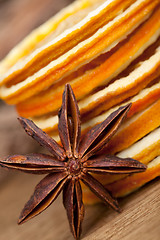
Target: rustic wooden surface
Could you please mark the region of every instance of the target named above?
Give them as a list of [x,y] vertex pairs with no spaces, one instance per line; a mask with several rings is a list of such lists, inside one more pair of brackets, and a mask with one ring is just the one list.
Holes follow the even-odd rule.
[[[40,148],[38,144],[36,144],[34,140],[26,136],[26,134],[22,128],[21,127],[17,119],[17,115],[15,110],[14,107],[8,106],[7,106],[1,102],[0,103],[0,157],[4,157],[11,154],[21,153],[24,154],[30,152],[39,151],[39,147]],[[8,172],[7,172],[0,168],[0,184],[3,179],[4,178],[8,177]]]
[[[86,212],[83,227],[83,233],[81,239],[86,240],[153,240],[160,240],[160,229],[159,225],[160,221],[160,184],[157,178],[156,180],[148,184],[139,191],[134,193],[120,201],[120,205],[123,209],[122,213],[117,213],[102,204],[86,207]],[[62,205],[61,196],[43,213],[22,226],[17,226],[16,222],[19,214],[24,204],[29,198],[33,191],[34,187],[42,177],[40,176],[33,176],[25,174],[18,174],[4,182],[1,182],[0,187],[0,239],[3,240],[29,240],[48,240],[52,239],[57,240],[73,240],[72,236],[70,232],[65,211]]]

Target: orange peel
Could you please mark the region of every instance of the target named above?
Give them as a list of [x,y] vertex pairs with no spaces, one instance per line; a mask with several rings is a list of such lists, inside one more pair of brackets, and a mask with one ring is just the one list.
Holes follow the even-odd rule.
[[[66,74],[73,71],[80,66],[86,64],[94,58],[99,55],[103,52],[107,52],[120,42],[123,39],[138,26],[149,17],[155,7],[158,5],[159,1],[145,0],[138,0],[134,3],[122,13],[115,18],[103,27],[98,30],[95,34],[89,38],[83,41],[63,55],[47,64],[49,64],[42,68],[37,72],[25,79],[25,74],[31,71],[37,67],[36,62],[41,65],[38,59],[34,58],[34,54],[28,57],[30,61],[26,65],[24,60],[16,66],[12,68],[2,77],[1,81],[2,83],[7,82],[14,78],[18,79],[18,75],[21,79],[20,82],[14,85],[9,88],[2,86],[1,94],[3,94],[2,98],[6,100],[10,98],[10,103],[15,104],[28,98],[48,87],[52,85],[56,81]],[[43,61],[48,61],[48,56],[45,57],[47,58],[43,57]],[[110,34],[114,31],[115,34]],[[55,44],[56,46],[57,40]]]
[[[82,132],[88,131],[87,130],[89,125],[93,127],[96,124],[100,123],[101,120],[102,122],[104,118],[117,109],[121,106],[128,103],[132,102],[132,106],[129,112],[127,117],[129,118],[133,116],[135,114],[144,110],[152,104],[159,99],[160,95],[160,82],[158,82],[150,87],[146,88],[140,92],[128,101],[122,103],[122,104],[110,109],[104,113],[103,114],[102,116],[100,115],[94,118],[92,118],[90,123],[88,123],[88,120],[86,124],[85,121],[82,125]],[[37,125],[45,131],[49,133],[49,132],[53,132],[58,130],[58,118],[56,114],[55,116],[36,118],[32,118],[32,119],[36,124]]]
[[[157,22],[158,18],[159,20],[160,8],[159,11],[140,28],[124,45],[108,58],[105,62],[95,69],[88,71],[83,75],[77,79],[73,79],[70,83],[74,90],[77,99],[80,99],[89,93],[95,88],[99,86],[103,83],[108,83],[115,76],[123,70],[138,56],[150,45],[157,39],[160,34],[160,19],[158,25]],[[17,109],[20,115],[27,117],[35,116],[44,114],[52,111],[56,111],[61,105],[61,98],[64,86],[64,85],[55,88],[54,86],[27,100],[17,105]],[[110,99],[105,99],[106,91],[109,97],[108,90],[107,88],[99,93],[104,97],[97,97],[98,93],[94,94],[89,97],[84,98],[80,104],[80,109],[83,108],[82,115],[85,111],[88,116],[89,109],[95,108],[98,103],[105,102],[105,107],[107,101],[109,102],[113,96],[111,95]],[[153,72],[154,70],[156,75],[160,64],[158,60],[159,56],[159,53],[157,53],[156,57],[151,58],[151,62],[153,59],[152,70],[150,67],[150,72],[142,66],[139,71],[143,71],[144,75],[141,77],[136,76],[141,84],[145,86],[144,83],[149,81],[147,77],[145,81],[145,71],[152,76],[150,82],[153,78]],[[130,80],[133,81],[129,88],[134,88],[134,80]],[[152,25],[152,31],[149,30]],[[115,94],[119,94],[114,90]],[[150,65],[149,61],[147,65]],[[111,89],[112,84],[109,88]],[[43,93],[43,98],[41,97]],[[5,98],[5,96],[2,97]]]
[[[113,183],[105,185],[106,188],[111,192],[113,196],[118,197],[123,197],[135,191],[141,187],[148,182],[154,179],[160,175],[160,156],[159,156],[156,158],[148,164],[147,169],[144,173],[142,173],[134,174],[123,179],[116,181]],[[87,189],[85,189],[83,193],[83,199],[85,203],[90,204],[94,204],[100,201]]]
[[[160,155],[160,128],[157,128],[146,136],[128,148],[122,151],[118,154],[117,155],[118,157],[127,158],[132,158],[137,160],[147,165],[150,162],[155,158]],[[95,177],[101,182],[106,185],[107,184],[109,184],[121,179],[126,178],[127,175],[125,174],[114,174],[102,175],[94,174]]]
[[129,176],[125,179],[119,181],[119,183],[113,183],[112,186],[106,186],[106,188],[110,190],[112,187],[112,194],[117,197],[124,196],[136,190],[147,182],[152,180],[160,175],[160,156],[159,156],[148,164],[148,168],[146,172],[143,174],[138,176],[138,174],[136,175]]
[[[136,114],[135,114],[124,122],[121,127],[116,134],[103,150],[101,150],[101,154],[114,154],[123,150],[129,147],[137,141],[155,129],[160,126],[160,112],[156,110],[160,108],[160,100],[158,99],[157,101],[144,110]],[[110,110],[103,114],[89,121],[84,124],[82,124],[82,134],[83,134],[92,127],[101,122],[114,111],[118,107],[114,107],[116,108]],[[53,137],[57,140],[57,134]]]
[[90,11],[96,9],[99,4],[104,2],[104,0],[80,0],[74,2],[62,10],[42,25],[29,34],[28,36],[15,47],[11,50],[9,54],[0,62],[0,73],[5,73],[6,71],[20,60],[25,57],[44,44],[43,40],[47,41],[46,38],[50,35],[55,36],[59,34],[69,27],[69,23],[74,24],[86,15]]
[[[152,132],[128,148],[120,152],[117,156],[124,158],[130,157],[135,159],[149,166],[149,163],[158,156],[160,155],[160,128],[157,128]],[[121,182],[125,181],[126,175],[122,174],[110,174],[106,177],[95,174],[93,175],[101,182],[106,185],[117,184],[117,186],[120,179],[121,181]],[[93,203],[93,202],[97,201],[97,197],[92,199],[92,193],[90,197],[90,191],[85,187],[84,186],[85,194],[84,198],[88,201],[87,199],[89,198],[89,203]],[[139,178],[140,177],[138,173],[135,175]],[[154,180],[155,175],[151,176]],[[129,175],[129,179],[132,179],[132,175],[131,178]],[[146,173],[146,178],[148,174],[149,173]],[[136,186],[135,190],[138,187]],[[131,186],[131,190],[132,192],[132,188]]]
[[135,115],[131,118],[125,121],[117,133],[108,144],[104,149],[105,153],[109,152],[111,154],[115,154],[113,153],[119,152],[127,148],[140,139],[158,127],[159,127],[160,123],[160,111],[157,111],[157,109],[160,109],[160,99],[154,103],[146,109],[139,113]]

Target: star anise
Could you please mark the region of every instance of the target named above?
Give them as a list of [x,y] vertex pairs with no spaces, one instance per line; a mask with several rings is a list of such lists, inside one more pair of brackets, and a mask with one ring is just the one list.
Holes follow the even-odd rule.
[[63,189],[63,200],[64,206],[67,212],[70,227],[75,239],[79,239],[81,231],[81,226],[84,214],[84,208],[82,198],[82,191],[80,183],[80,179],[85,184],[104,202],[108,204],[117,211],[120,211],[117,200],[113,198],[109,192],[105,189],[103,185],[94,178],[89,172],[98,173],[132,173],[145,171],[146,166],[139,162],[130,158],[122,159],[115,156],[101,156],[95,155],[111,138],[115,133],[125,117],[131,106],[131,104],[121,107],[110,115],[107,119],[93,128],[80,139],[81,132],[80,123],[80,115],[76,99],[70,85],[68,83],[63,94],[62,106],[59,112],[59,134],[63,148],[49,136],[39,128],[30,120],[20,117],[19,120],[26,132],[36,140],[41,145],[47,148],[48,150],[53,156],[42,154],[14,155],[0,160],[0,165],[7,168],[16,169],[24,172],[36,174],[48,174],[36,187],[34,193],[23,209],[19,219],[19,224],[23,223],[39,214],[49,206],[57,197]]

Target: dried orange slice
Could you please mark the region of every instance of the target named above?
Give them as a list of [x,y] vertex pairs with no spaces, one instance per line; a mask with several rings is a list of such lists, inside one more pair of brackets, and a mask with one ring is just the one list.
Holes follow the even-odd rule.
[[[156,110],[160,108],[160,101],[158,97],[158,100],[150,106],[144,110],[134,115],[130,118],[125,121],[120,128],[117,133],[108,144],[101,152],[103,154],[114,154],[123,150],[127,148],[146,135],[155,129],[160,126],[160,112]],[[92,119],[86,123],[82,124],[82,134],[83,134],[92,127],[106,119],[109,114],[117,108],[118,107],[116,107],[97,117]],[[57,135],[56,135],[52,136],[57,140],[58,140]]]
[[[125,196],[141,187],[148,182],[152,180],[160,175],[160,156],[159,156],[149,163],[148,166],[147,170],[143,173],[137,173],[127,177],[121,180],[115,181],[114,183],[108,184],[105,187],[116,197],[121,197]],[[99,200],[87,189],[85,189],[83,193],[84,193],[83,196],[84,202],[88,204],[93,204],[99,202]]]
[[147,164],[156,157],[160,155],[160,128],[157,128],[149,134],[134,144],[128,148],[122,151],[118,154],[119,157],[123,157],[125,158],[130,157],[135,159],[145,164]]
[[125,121],[117,133],[112,139],[107,146],[103,151],[105,151],[105,153],[109,152],[111,154],[121,151],[132,145],[132,144],[140,139],[158,127],[159,127],[160,123],[160,111],[156,110],[160,108],[160,99],[154,103],[149,107],[141,112],[135,115],[131,118]]
[[[145,109],[155,102],[155,101],[159,99],[160,95],[160,82],[159,82],[143,90],[138,94],[132,98],[128,101],[125,102],[120,105],[116,106],[116,107],[109,110],[105,113],[103,114],[105,115],[104,118],[117,109],[118,107],[128,103],[132,102],[132,106],[128,114],[128,117],[130,117],[139,112]],[[55,116],[51,116],[49,117],[45,116],[40,118],[32,118],[32,119],[36,124],[37,125],[45,131],[48,132],[53,132],[57,130],[58,128],[58,117],[56,114]],[[100,116],[98,117],[93,119],[93,124],[84,123],[82,128],[83,132],[87,130],[85,129],[88,128],[88,125],[93,125],[99,123],[101,119],[103,119],[100,114]]]
[[[88,71],[82,76],[72,80],[70,83],[72,86],[76,95],[77,99],[79,99],[83,97],[97,87],[104,83],[111,81],[111,79],[125,68],[151,44],[155,41],[160,34],[160,19],[158,25],[157,22],[158,18],[159,20],[160,10],[159,11],[154,14],[131,38],[114,53],[108,58],[98,67],[92,70]],[[52,87],[47,90],[42,92],[38,95],[31,98],[17,105],[17,107],[19,114],[27,117],[30,116],[40,115],[44,114],[48,112],[55,111],[60,107],[61,103],[61,98],[64,86],[64,85],[57,87]],[[159,62],[159,58],[160,50],[157,48],[157,54],[149,60],[138,70],[136,76],[136,70],[126,81],[128,84],[128,90],[127,87],[127,83],[125,87],[130,94],[129,87],[133,93],[134,82],[137,85],[137,90],[134,91],[135,93],[137,92],[149,82],[149,74],[151,76],[150,81],[154,78],[153,72],[158,75],[160,63]],[[112,85],[102,91],[84,99],[80,105],[81,113],[88,114],[91,109],[94,108],[96,114],[95,106],[104,102],[106,108],[106,102],[109,102],[114,95],[110,96],[108,100],[109,94],[105,94],[110,90],[115,92],[113,93],[119,95],[118,91],[122,92],[123,88],[120,87],[121,81],[115,83],[117,90],[111,89]],[[148,63],[149,66],[152,61],[152,68],[146,68]],[[143,76],[139,75],[138,71],[143,71]],[[129,86],[129,80],[133,82]],[[3,87],[3,94],[6,94]],[[3,98],[10,102],[9,99],[7,100],[5,96]],[[100,110],[99,105],[96,109]],[[152,30],[148,30],[152,27]],[[147,77],[146,71],[148,75]]]
[[[18,83],[8,88],[3,86],[3,90],[1,90],[1,95],[3,92],[3,98],[9,101],[14,104],[27,98],[39,92],[43,89],[48,87],[63,76],[74,70],[80,66],[85,64],[103,52],[106,52],[113,48],[119,42],[123,39],[132,31],[145,20],[148,18],[152,11],[159,2],[160,1],[142,0],[138,0],[128,8],[121,14],[100,29],[94,34],[89,38],[83,41],[73,48],[55,60],[48,61],[48,56],[45,50],[46,57],[44,58],[42,48],[40,54],[42,57],[42,59],[36,58],[36,54],[31,54],[29,58],[27,63],[23,61],[13,68],[10,69],[2,78],[2,83],[16,80]],[[54,46],[57,49],[58,40]],[[35,69],[40,69],[38,72],[34,73]],[[114,35],[110,33],[114,31]]]
[[34,51],[45,43],[50,39],[55,37],[60,34],[68,28],[75,24],[85,17],[88,12],[95,9],[101,4],[105,1],[103,0],[80,0],[74,2],[64,9],[62,10],[57,14],[31,33],[21,42],[14,48],[12,50],[0,64],[0,73],[4,73],[19,60],[25,57]]
[[[160,140],[159,129],[152,132],[155,129],[160,126],[160,115],[157,110],[160,106],[160,100],[158,100],[148,108],[129,119],[125,121],[120,128],[117,133],[104,149],[101,152],[101,154],[114,154],[117,152],[122,151],[117,156],[125,157],[129,156],[143,162],[147,163],[155,157],[159,155],[160,151],[159,149]],[[120,179],[125,177],[125,175],[115,175],[111,176],[108,176],[108,178],[104,178],[98,179],[104,184],[109,181],[109,182],[113,182]],[[138,143],[137,141],[145,136],[146,137]],[[149,133],[150,133],[147,137],[146,135]],[[123,149],[127,149],[123,151]],[[95,177],[99,178],[98,176]],[[154,179],[154,174],[153,177]]]
[[[119,153],[117,156],[125,158],[130,157],[135,159],[143,163],[148,164],[148,168],[150,168],[150,160],[151,162],[155,158],[160,155],[160,128],[158,128],[125,150]],[[133,191],[148,181],[149,181],[160,175],[157,175],[159,167],[155,165],[153,170],[148,172],[148,171],[144,174],[145,178],[144,178],[138,175],[140,174],[135,174],[126,178],[126,175],[122,174],[119,175],[115,174],[110,174],[106,177],[94,174],[97,179],[102,182],[111,188],[112,184],[114,186],[118,186],[119,184],[119,179],[122,185],[123,181],[125,183],[124,184],[121,188],[120,186],[118,191],[126,191],[126,189],[124,186],[127,181],[131,185],[128,185],[128,191]],[[85,191],[84,197],[88,204],[89,203],[93,203],[98,201],[98,199],[94,197],[92,200],[92,195],[89,190],[85,187],[84,188],[84,193]],[[141,184],[139,185],[137,187],[137,184]],[[117,195],[120,196],[122,195]],[[135,187],[134,186],[135,183]]]
[[[157,129],[150,133],[146,136],[128,148],[122,151],[118,154],[117,155],[118,157],[127,158],[129,157],[137,160],[145,164],[147,164],[155,158],[160,155],[160,128],[157,128]],[[126,178],[127,175],[125,174],[114,174],[102,175],[94,174],[95,177],[101,182],[103,182],[103,184],[109,184],[121,179]]]
[[[35,36],[35,45],[37,45],[35,54],[37,59],[41,53],[41,57],[46,58],[46,50],[51,62],[51,54],[52,56],[52,60],[63,54],[68,50],[72,48],[77,44],[86,38],[90,36],[97,30],[110,20],[111,20],[121,11],[122,11],[135,1],[131,0],[124,1],[120,0],[115,0],[111,2],[99,1],[84,1],[73,3],[71,6],[60,13],[58,17],[58,24],[57,21],[57,16],[56,16],[48,22],[35,31],[35,33],[27,38],[25,42],[29,42],[28,38],[32,40]],[[43,37],[46,37],[46,39],[39,43],[37,39],[43,32]],[[91,12],[84,20],[80,22],[85,16],[89,12]],[[105,2],[100,8],[97,7]],[[67,29],[71,29],[65,32],[63,31]],[[26,59],[26,65],[29,60]],[[81,24],[76,25],[79,21]],[[58,25],[62,21],[63,24]],[[49,46],[45,45],[49,42]],[[32,53],[33,49],[28,53]],[[44,29],[49,29],[48,32]],[[95,8],[97,10],[92,12]],[[64,21],[65,17],[68,19]],[[30,49],[32,47],[28,44]],[[16,48],[20,51],[19,47]],[[73,28],[71,27],[77,25]],[[57,27],[59,29],[54,29]],[[56,32],[53,31],[56,30]]]
[[130,176],[125,179],[121,180],[118,182],[111,185],[106,186],[107,189],[111,189],[112,187],[112,193],[117,197],[124,196],[134,191],[138,188],[145,184],[145,183],[150,181],[160,175],[160,156],[158,157],[148,164],[148,168],[146,172],[143,174],[138,175],[138,174]]

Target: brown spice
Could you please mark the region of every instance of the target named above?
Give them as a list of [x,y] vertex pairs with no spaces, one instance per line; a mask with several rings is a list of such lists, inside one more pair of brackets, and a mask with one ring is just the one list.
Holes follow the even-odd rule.
[[81,226],[84,214],[84,208],[82,198],[82,191],[80,183],[80,179],[84,183],[104,202],[108,204],[114,209],[119,212],[120,210],[118,203],[104,187],[101,183],[96,180],[89,172],[102,173],[127,173],[141,172],[146,170],[146,166],[138,161],[129,158],[123,159],[113,156],[100,156],[95,154],[106,145],[111,138],[116,132],[125,117],[131,106],[130,104],[120,108],[114,112],[103,122],[92,128],[81,140],[80,115],[76,99],[70,85],[66,84],[65,90],[63,94],[62,106],[59,112],[59,133],[63,147],[63,148],[44,132],[40,129],[30,120],[20,117],[19,120],[28,135],[32,136],[38,143],[48,149],[48,150],[53,156],[42,154],[14,155],[0,160],[0,166],[14,169],[29,173],[38,174],[48,174],[36,187],[34,193],[23,209],[19,219],[19,224],[23,223],[39,214],[44,210],[55,200],[63,189],[63,202],[66,210],[72,233],[75,239],[79,239],[81,232]]

